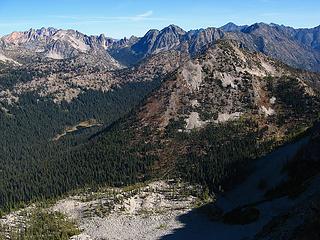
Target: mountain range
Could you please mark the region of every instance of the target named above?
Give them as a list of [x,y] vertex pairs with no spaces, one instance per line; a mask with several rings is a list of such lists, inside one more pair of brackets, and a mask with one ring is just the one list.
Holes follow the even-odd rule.
[[186,31],[175,25],[171,25],[165,28],[160,31],[155,29],[150,30],[142,37],[134,37],[117,40],[107,37],[102,34],[98,36],[88,36],[77,31],[71,30],[60,30],[53,28],[44,28],[37,30],[32,29],[24,32],[14,32],[1,38],[0,43],[0,47],[2,54],[6,57],[22,63],[33,57],[55,59],[62,59],[74,57],[85,54],[102,58],[110,68],[118,67],[121,65],[133,65],[147,56],[161,52],[173,49],[186,52],[193,56],[199,53],[205,47],[220,39],[232,39],[240,41],[251,51],[258,51],[277,59],[284,61],[292,66],[314,71],[320,71],[320,59],[319,55],[320,47],[320,27],[305,29],[296,29],[282,25],[272,24],[258,23],[248,26],[238,26],[232,23],[229,23],[219,28],[211,28]]

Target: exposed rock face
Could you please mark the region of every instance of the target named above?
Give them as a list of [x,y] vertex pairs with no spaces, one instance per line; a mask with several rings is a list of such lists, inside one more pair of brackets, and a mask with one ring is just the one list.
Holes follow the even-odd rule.
[[159,32],[158,30],[149,30],[137,43],[132,46],[132,50],[136,52],[137,54],[144,55],[150,52],[154,45]]
[[200,65],[196,63],[197,64],[191,63],[193,62],[188,62],[183,68],[181,73],[182,73],[183,78],[187,83],[190,88],[194,91],[199,90],[200,85],[202,80],[202,69]]
[[201,29],[193,33],[191,32],[190,31],[186,39],[188,40],[189,49],[189,53],[193,56],[194,56],[200,53],[204,48],[218,40],[223,38],[225,34],[220,30],[215,28],[209,28],[205,29]]
[[315,48],[310,47],[312,46],[304,43],[296,36],[300,35],[306,36],[315,32],[319,32],[317,28],[305,30],[290,28],[273,24],[256,23],[241,30],[241,32],[231,32],[227,38],[234,38],[244,43],[249,49],[262,52],[267,55],[280,60],[292,66],[309,70],[318,71],[320,70],[319,60],[320,58],[320,52]]
[[20,64],[12,59],[7,57],[0,52],[0,61],[4,63],[12,63],[16,65],[20,65]]
[[[137,57],[136,62],[147,56],[161,52],[171,50],[178,50],[191,55],[192,56],[199,54],[200,51],[209,44],[213,43],[217,40],[222,38],[224,34],[221,30],[214,28],[210,28],[191,31],[187,32],[175,25],[171,25],[159,31],[160,30],[151,30],[144,36],[131,46],[130,45],[123,49],[118,50],[121,51],[126,51],[130,55],[136,55]],[[117,54],[115,54],[114,57],[117,58]]]
[[105,62],[105,65],[112,69],[119,68],[120,64],[115,60],[105,51],[114,41],[113,39],[107,38],[102,35],[98,36],[88,36],[74,30],[59,30],[52,28],[42,28],[38,30],[30,29],[29,31],[21,32],[14,32],[1,38],[2,44],[2,51],[6,56],[22,63],[28,63],[41,60],[50,59],[58,60],[78,57],[81,55],[86,55],[100,60]]
[[177,26],[173,25],[171,25],[167,27],[160,31],[151,49],[151,52],[155,53],[168,50],[171,49],[180,44],[181,38],[185,33],[185,31]]
[[185,130],[189,130],[197,128],[201,128],[205,123],[206,122],[201,121],[198,113],[196,112],[191,112],[189,117],[185,120],[186,124],[185,128],[187,129]]
[[160,30],[151,30],[147,32],[145,36],[144,36],[136,43],[132,46],[132,50],[139,54],[145,56],[149,54],[156,53],[163,51],[169,50],[180,44],[182,36],[186,33],[185,31],[177,26],[173,25],[171,25],[159,31]]
[[280,32],[292,38],[296,41],[305,46],[308,47],[318,50],[320,50],[320,26],[314,27],[316,28],[306,29],[308,28],[294,29],[294,28],[281,25],[273,24],[272,26],[278,30]]
[[6,46],[15,45],[19,45],[26,44],[32,42],[38,42],[42,41],[45,42],[49,40],[58,30],[54,28],[42,28],[37,30],[33,29],[28,30],[30,31],[20,32],[14,32],[1,38]]

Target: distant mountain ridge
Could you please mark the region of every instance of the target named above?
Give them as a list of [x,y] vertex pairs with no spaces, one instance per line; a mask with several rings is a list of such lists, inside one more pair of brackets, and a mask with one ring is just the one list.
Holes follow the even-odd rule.
[[[232,23],[229,23],[221,28],[211,28],[192,30],[187,32],[175,25],[171,25],[161,30],[151,30],[134,44],[118,49],[117,53],[126,52],[127,56],[131,54],[136,56],[140,59],[148,55],[171,49],[176,49],[187,52],[192,56],[197,54],[210,45],[221,39],[232,39],[243,43],[245,47],[252,51],[258,51],[284,62],[292,66],[313,71],[320,71],[320,56],[319,27],[308,29],[296,29],[282,25],[272,24],[258,23],[248,26],[238,26]],[[112,56],[121,62],[122,60],[118,54],[112,54]]]
[[37,30],[31,29],[24,32],[14,32],[1,38],[0,45],[0,52],[7,57],[21,63],[29,63],[33,61],[38,61],[48,59],[60,60],[78,57],[81,55],[87,55],[96,58],[105,63],[104,65],[111,69],[117,68],[121,65],[104,50],[115,41],[111,38],[107,38],[103,35],[95,36],[89,36],[74,30],[60,30],[53,28],[42,28]]
[[229,23],[219,28],[211,27],[204,29],[186,31],[175,25],[170,25],[161,30],[151,29],[142,37],[137,37],[125,38],[118,40],[108,37],[103,34],[96,36],[89,36],[74,30],[60,30],[53,28],[42,28],[37,30],[31,29],[24,32],[14,32],[8,35],[4,36],[0,39],[0,52],[3,56],[2,61],[9,59],[20,63],[28,62],[32,59],[55,59],[57,60],[77,57],[80,55],[89,55],[104,61],[104,65],[110,68],[119,68],[121,65],[130,66],[134,65],[146,57],[163,51],[174,50],[182,51],[193,56],[197,54],[210,45],[221,39],[232,39],[243,43],[245,47],[252,51],[258,51],[284,62],[292,66],[313,71],[320,71],[320,26],[313,28],[306,28],[296,29],[282,25],[274,24],[257,23],[250,25],[239,26],[233,23]]

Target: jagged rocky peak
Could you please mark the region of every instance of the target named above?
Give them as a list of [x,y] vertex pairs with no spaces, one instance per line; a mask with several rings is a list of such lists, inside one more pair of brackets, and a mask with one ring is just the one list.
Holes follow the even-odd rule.
[[84,53],[90,50],[91,49],[90,42],[90,38],[87,36],[77,31],[73,30],[59,30],[53,35],[52,40],[48,46],[46,46],[47,50],[47,52],[46,56],[50,58],[58,59],[62,59],[75,56],[78,53]]
[[96,49],[101,48],[105,50],[112,46],[118,40],[116,40],[112,38],[106,37],[105,34],[101,34],[97,36],[92,35],[90,36],[86,36],[86,34],[83,38],[83,41],[92,48]]
[[41,36],[45,36],[49,37],[55,34],[58,30],[52,27],[47,28],[43,27],[40,29],[38,29],[34,31],[37,35]]
[[243,29],[247,27],[247,25],[239,26],[232,22],[230,22],[226,24],[219,28],[222,30],[226,32],[239,32],[243,30]]
[[139,54],[144,57],[153,54],[174,49],[175,50],[186,52],[193,56],[197,54],[206,46],[213,43],[217,40],[223,38],[224,34],[222,30],[215,28],[209,28],[205,29],[193,30],[186,32],[181,28],[175,25],[170,25],[164,28],[160,31],[155,29],[150,30],[131,47],[134,53]]
[[110,38],[109,43],[110,43],[108,47],[109,49],[116,50],[122,49],[127,47],[131,47],[136,43],[141,39],[133,35],[129,38],[125,37],[121,39],[117,40],[113,39]]
[[178,26],[173,24],[172,24],[170,25],[169,26],[164,28],[165,29],[162,29],[160,33],[168,32],[173,33],[177,35],[183,35],[187,32]]
[[180,44],[181,40],[181,38],[186,32],[182,29],[174,25],[171,25],[161,30],[157,36],[151,51],[156,53],[164,50],[168,50]]
[[151,30],[144,36],[137,41],[131,48],[133,55],[139,60],[149,55],[173,49],[185,51],[185,48],[192,57],[196,55],[209,45],[220,39],[234,39],[242,42],[252,51],[259,51],[271,57],[282,61],[294,67],[316,71],[320,71],[320,63],[319,65],[320,52],[316,50],[320,50],[320,37],[319,28],[307,29],[296,29],[289,27],[275,24],[257,23],[250,25],[239,26],[233,23],[229,23],[219,28],[212,28],[193,30],[186,32],[175,25],[171,25],[165,28],[160,31],[156,30]]
[[27,31],[21,32],[13,32],[3,37],[2,38],[5,44],[16,44],[14,45],[26,43],[32,41],[42,41],[46,40],[54,35],[58,30],[54,28],[44,28],[44,27],[40,29],[31,29]]
[[237,25],[236,24],[232,22],[228,22],[228,23],[220,27],[220,28],[224,30],[224,31],[231,30],[231,31],[237,28],[239,26]]
[[148,30],[148,31],[144,36],[143,38],[151,38],[156,37],[159,33],[160,31],[156,29],[152,29]]
[[121,39],[118,41],[119,46],[120,45],[125,45],[130,42],[130,39],[129,39],[125,37]]
[[178,46],[181,42],[182,38],[186,33],[183,29],[175,25],[168,25],[170,26],[164,28],[160,31],[156,29],[149,30],[143,37],[132,46],[133,51],[142,55],[148,55],[161,52],[162,51],[166,51]]
[[54,34],[53,39],[57,40],[58,39],[62,40],[62,39],[70,37],[81,38],[87,37],[87,36],[76,30],[71,29],[65,30],[61,29],[59,30]]
[[101,34],[96,38],[101,41],[107,40],[106,39],[106,38],[105,34]]
[[145,55],[146,54],[150,54],[155,41],[160,31],[156,29],[151,29],[138,41],[132,46],[133,51],[137,53]]
[[76,30],[70,29],[67,30],[51,28],[42,28],[40,29],[33,29],[23,32],[14,32],[1,38],[3,54],[6,57],[22,63],[26,62],[30,62],[31,59],[54,59],[58,60],[79,57],[83,54],[87,55],[87,59],[81,61],[94,64],[99,58],[104,66],[110,65],[111,68],[117,68],[121,65],[117,61],[110,56],[106,50],[117,40],[108,38],[103,35],[97,36],[88,36]]
[[194,32],[188,32],[187,39],[188,37],[189,52],[191,56],[194,56],[200,53],[205,48],[209,45],[213,44],[216,41],[223,38],[225,35],[223,31],[219,29],[215,28],[208,28],[206,29],[201,29]]
[[270,31],[270,34],[272,34],[271,31],[283,31],[283,30],[288,27],[283,26],[273,23],[268,24],[266,23],[261,22],[259,23],[255,23],[249,26],[245,26],[241,31],[244,33],[249,33],[247,34],[258,32],[260,33],[264,31]]
[[[138,41],[139,38],[133,35],[129,38],[125,38],[127,37],[123,38],[125,39],[124,43],[127,44],[132,44]],[[121,40],[120,41],[121,43]]]
[[[101,34],[95,38],[94,41],[96,41],[98,45],[102,46],[105,50],[108,46],[109,44],[109,42],[107,38],[106,38],[104,34]],[[92,39],[93,35],[91,38],[91,43],[92,41]]]

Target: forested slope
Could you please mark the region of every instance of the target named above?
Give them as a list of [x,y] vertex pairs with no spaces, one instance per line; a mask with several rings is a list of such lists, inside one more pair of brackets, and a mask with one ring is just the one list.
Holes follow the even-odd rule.
[[[165,81],[157,88],[157,81],[127,85],[106,94],[88,93],[67,106],[54,107],[35,101],[25,105],[38,107],[49,116],[55,108],[57,120],[48,120],[47,124],[61,124],[62,119],[66,125],[74,117],[80,121],[82,117],[103,120],[106,126],[117,118],[122,118],[98,133],[88,129],[75,138],[73,134],[64,137],[58,141],[46,142],[44,148],[39,148],[31,143],[37,143],[37,136],[31,136],[30,141],[30,148],[22,149],[19,156],[5,146],[3,148],[11,158],[11,163],[7,160],[3,162],[0,184],[0,205],[6,209],[25,201],[58,196],[73,189],[89,185],[124,185],[157,177],[181,176],[188,181],[200,183],[214,190],[228,188],[236,181],[241,180],[250,169],[250,162],[305,131],[318,117],[319,106],[318,75],[296,70],[258,53],[251,53],[242,48],[240,44],[234,41],[221,41],[194,59],[183,63],[181,67],[167,76]],[[26,114],[22,122],[36,123],[39,115],[27,115],[36,110],[26,111],[19,106],[20,111]],[[154,88],[156,89],[138,105],[136,104]],[[15,132],[23,130],[17,121]],[[123,109],[110,119],[110,114],[115,113],[118,108]],[[5,117],[9,119],[13,116],[8,113]],[[136,105],[135,111],[128,111]],[[69,119],[63,117],[66,112]],[[27,155],[21,154],[30,151]]]

